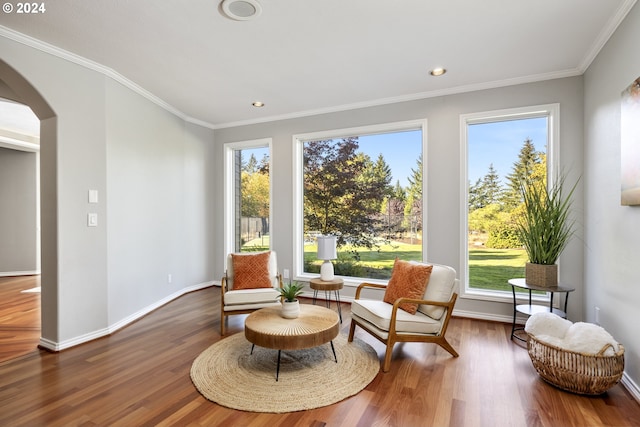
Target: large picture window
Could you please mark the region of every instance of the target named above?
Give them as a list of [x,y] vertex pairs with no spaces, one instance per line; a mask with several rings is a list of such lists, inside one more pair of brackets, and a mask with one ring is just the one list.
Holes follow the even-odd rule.
[[557,105],[535,107],[461,116],[461,126],[466,176],[463,202],[465,217],[463,235],[463,262],[465,273],[465,295],[499,296],[512,291],[507,281],[511,278],[524,277],[524,267],[528,257],[515,233],[515,221],[522,209],[522,201],[519,189],[523,181],[539,181],[546,185],[555,158],[553,150],[556,131],[554,125],[557,114]]
[[270,246],[270,208],[271,204],[270,175],[270,139],[256,140],[225,144],[225,248],[227,253],[268,250]]
[[299,277],[318,275],[322,260],[317,260],[317,236],[322,235],[333,235],[337,237],[338,259],[333,261],[336,276],[385,280],[389,279],[395,258],[410,260],[422,260],[424,235],[423,154],[425,123],[420,121],[384,125],[294,136],[296,151],[296,193],[295,274]]

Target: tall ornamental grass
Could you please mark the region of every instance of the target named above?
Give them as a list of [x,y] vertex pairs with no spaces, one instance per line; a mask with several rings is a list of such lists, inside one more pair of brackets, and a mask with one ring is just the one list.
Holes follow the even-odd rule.
[[520,189],[523,197],[524,213],[517,221],[517,233],[527,253],[530,262],[536,264],[551,265],[555,264],[561,253],[567,245],[574,232],[575,221],[569,217],[572,201],[572,196],[578,184],[577,180],[566,196],[562,193],[566,178],[561,175],[550,188],[541,183],[522,182]]

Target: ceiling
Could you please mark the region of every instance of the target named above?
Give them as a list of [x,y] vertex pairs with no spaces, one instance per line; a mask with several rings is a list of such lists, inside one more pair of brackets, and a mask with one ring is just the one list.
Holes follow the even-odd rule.
[[[263,12],[255,20],[237,21],[224,16],[219,0],[164,1],[152,0],[58,0],[45,2],[46,12],[37,14],[0,13],[0,34],[69,58],[116,78],[190,121],[217,128],[334,111],[582,74],[636,0],[481,0],[395,0],[259,0]],[[441,77],[429,76],[429,70],[440,65],[449,71]],[[253,100],[266,103],[261,109],[252,106]]]

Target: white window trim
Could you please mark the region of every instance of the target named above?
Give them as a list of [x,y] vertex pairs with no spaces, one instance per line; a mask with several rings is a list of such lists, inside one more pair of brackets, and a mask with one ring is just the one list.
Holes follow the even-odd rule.
[[[272,137],[252,140],[224,143],[224,197],[223,195],[224,217],[223,242],[225,254],[235,252],[234,244],[235,240],[234,231],[235,233],[235,216],[234,209],[235,205],[234,201],[236,196],[235,192],[234,177],[234,151],[238,150],[256,148],[262,148],[267,147],[269,151],[269,198],[270,202],[269,207],[269,223],[272,224],[272,169]],[[272,239],[270,239],[270,247],[272,243]],[[226,265],[226,255],[224,261]]]
[[[534,106],[506,109],[460,115],[460,141],[461,163],[460,167],[461,175],[460,198],[461,214],[460,234],[461,238],[460,267],[459,277],[461,285],[460,294],[461,298],[501,302],[513,302],[512,291],[489,291],[470,289],[468,282],[468,177],[467,130],[469,125],[502,121],[544,117],[548,117],[547,138],[547,182],[551,184],[559,169],[559,127],[560,107],[558,103]],[[532,296],[532,300],[543,301],[549,301],[548,293],[544,296]]]
[[[423,218],[423,231],[422,252],[423,260],[426,260],[427,236],[428,232],[426,228],[427,220],[426,202],[427,174],[427,119],[422,119],[357,127],[306,133],[293,135],[293,171],[292,175],[294,179],[293,210],[293,280],[307,281],[318,274],[304,273],[303,236],[304,227],[303,206],[304,197],[303,190],[303,145],[305,141],[337,138],[406,131],[420,129],[422,133],[422,152],[423,200],[422,212]],[[345,279],[345,285],[356,285],[364,281],[376,283],[384,283],[388,281],[368,278],[356,278],[350,277]]]

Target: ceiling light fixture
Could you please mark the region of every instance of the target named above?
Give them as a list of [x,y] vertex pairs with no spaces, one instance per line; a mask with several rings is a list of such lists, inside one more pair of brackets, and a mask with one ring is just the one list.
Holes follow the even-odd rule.
[[251,104],[255,107],[263,107],[265,106],[264,102],[258,101],[256,101]]
[[444,68],[440,67],[439,68],[435,68],[429,72],[433,76],[440,76],[446,73],[448,71]]
[[223,0],[221,5],[224,13],[229,18],[240,21],[250,20],[256,18],[261,14],[262,10],[260,3],[256,0]]

